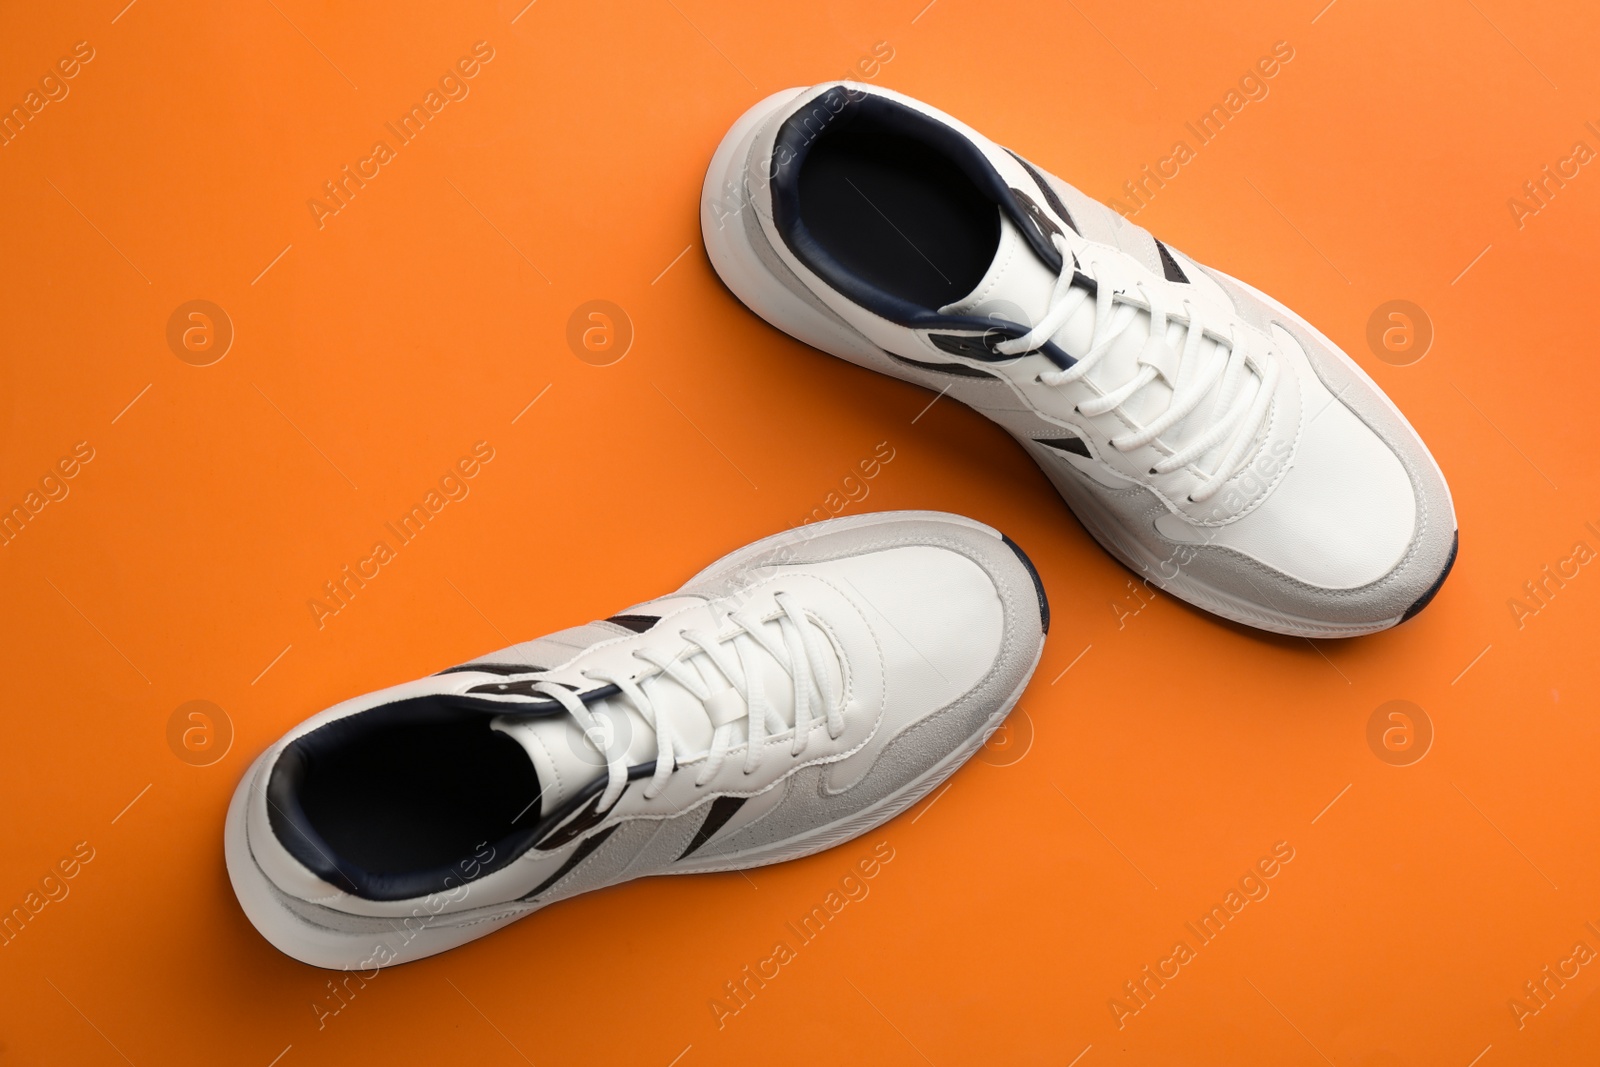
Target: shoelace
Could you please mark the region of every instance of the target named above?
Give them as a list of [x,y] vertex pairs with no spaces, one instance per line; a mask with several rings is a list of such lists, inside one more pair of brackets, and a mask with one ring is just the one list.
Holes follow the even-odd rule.
[[[1232,445],[1212,472],[1190,493],[1190,501],[1200,503],[1212,496],[1242,467],[1266,417],[1280,371],[1269,351],[1253,357],[1242,350],[1231,335],[1225,339],[1213,334],[1219,350],[1185,388],[1179,389],[1179,369],[1196,361],[1205,332],[1199,313],[1187,300],[1181,304],[1181,314],[1172,314],[1160,296],[1134,284],[1151,319],[1149,338],[1139,358],[1139,372],[1127,382],[1097,398],[1079,403],[1078,411],[1093,418],[1118,408],[1159,377],[1173,391],[1168,409],[1140,429],[1111,438],[1111,444],[1122,453],[1148,445],[1191,414],[1220,380],[1221,392],[1209,427],[1153,465],[1152,473],[1166,474],[1189,465],[1232,436]],[[1131,300],[1092,259],[1083,265],[1099,281],[1095,295],[1094,326],[1090,348],[1071,368],[1041,372],[1039,382],[1059,387],[1080,380],[1097,365],[1136,318],[1141,305]],[[1063,265],[1051,295],[1049,309],[1034,328],[1023,336],[995,345],[996,352],[1018,356],[1042,346],[1090,298],[1087,289],[1071,284],[1079,266],[1062,235],[1053,235],[1053,242],[1062,255]],[[1187,329],[1181,353],[1166,342],[1169,321]],[[1253,364],[1263,379],[1252,399],[1242,388]]]
[[[746,775],[760,768],[764,739],[791,729],[766,698],[757,648],[766,651],[790,676],[794,691],[793,757],[802,754],[808,746],[813,718],[811,691],[813,683],[819,691],[830,738],[837,738],[844,728],[842,707],[836,705],[820,648],[800,608],[782,592],[775,598],[783,613],[777,620],[783,641],[775,641],[760,619],[738,610],[726,616],[738,632],[722,636],[691,630],[680,631],[680,636],[711,661],[743,703],[745,714],[720,723],[708,707],[714,729],[707,760],[695,783],[703,787],[719,771],[730,749],[741,740],[738,726],[743,721],[748,745],[744,769]],[[697,671],[689,669],[684,661],[693,651],[672,658],[647,647],[632,654],[655,669],[636,680],[625,674],[598,670],[584,671],[584,676],[598,682],[613,684],[656,733],[657,753],[654,773],[643,794],[647,800],[658,795],[680,760],[697,755],[687,750],[666,716],[658,714],[650,693],[663,675],[672,679],[706,705],[715,695]],[[610,733],[573,691],[548,681],[532,685],[533,691],[555,699],[571,715],[589,741],[607,761],[608,781],[597,808],[604,812],[620,798],[627,780],[626,752],[609,750],[607,739]]]

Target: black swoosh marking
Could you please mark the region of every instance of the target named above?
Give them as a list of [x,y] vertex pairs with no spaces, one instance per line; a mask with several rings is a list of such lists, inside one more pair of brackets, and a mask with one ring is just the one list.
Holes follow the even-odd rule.
[[597,792],[589,803],[567,822],[553,830],[534,847],[541,851],[550,851],[560,848],[603,820],[610,811],[602,812],[598,810],[601,793]]
[[727,796],[720,796],[713,801],[702,824],[691,841],[682,854],[677,858],[681,861],[699,849],[739,811],[748,799],[747,797]]
[[1037,443],[1051,447],[1058,450],[1080,455],[1086,458],[1092,458],[1085,444],[1080,438],[1073,437],[1054,439],[1036,439]]
[[535,692],[533,686],[541,682],[531,678],[507,683],[489,683],[475,686],[468,690],[469,694],[481,693],[499,695],[516,695],[534,697],[541,697],[545,695]]
[[[996,359],[996,354],[990,345],[988,335],[965,335],[929,333],[927,338],[937,347],[952,354],[991,361]],[[996,337],[997,341],[1007,339],[1003,334]]]
[[1055,191],[1047,182],[1041,173],[1028,161],[1010,149],[1005,149],[1028,172],[1038,186],[1050,205],[1075,233],[1082,234],[1070,213]]
[[1159,240],[1155,240],[1165,279],[1173,282],[1188,283],[1189,279],[1171,254],[1167,247]]
[[[983,370],[962,364],[925,362],[885,352],[896,362],[930,371],[964,377],[997,380],[997,376]],[[948,347],[942,343],[940,347]]]
[[533,899],[569,873],[601,845],[618,827],[612,826],[588,839],[578,846],[570,857],[548,878],[518,900],[527,901]]
[[636,633],[643,633],[649,630],[660,620],[660,616],[639,614],[620,614],[609,617],[605,621],[621,626]]
[[471,671],[507,675],[542,672],[549,669],[529,663],[519,664],[495,663],[470,663],[451,667],[436,673],[443,674]]
[[1025,193],[1013,187],[1010,191],[1019,205],[1039,230],[1045,242],[1049,243],[1053,235],[1063,235],[1063,229],[1048,217],[1035,201]]

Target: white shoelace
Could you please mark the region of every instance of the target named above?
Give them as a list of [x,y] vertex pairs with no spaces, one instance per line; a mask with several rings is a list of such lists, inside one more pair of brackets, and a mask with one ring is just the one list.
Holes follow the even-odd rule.
[[[582,672],[586,678],[614,685],[656,734],[657,753],[654,773],[643,794],[647,800],[658,795],[681,758],[687,760],[698,755],[687,750],[666,716],[659,714],[650,693],[662,675],[672,679],[704,704],[715,695],[696,670],[688,669],[685,660],[697,650],[705,655],[743,702],[745,714],[719,724],[708,709],[714,728],[705,764],[695,782],[702,787],[720,770],[729,750],[742,740],[748,743],[744,769],[747,775],[759,768],[766,739],[793,729],[792,756],[803,754],[809,743],[813,713],[811,702],[813,684],[819,693],[830,738],[837,738],[844,728],[843,709],[836,705],[825,660],[802,610],[781,592],[775,598],[783,613],[777,619],[783,641],[775,641],[761,619],[736,611],[726,617],[737,629],[735,633],[715,635],[696,631],[679,631],[692,648],[673,658],[647,647],[632,654],[655,669],[635,679],[620,673],[596,670]],[[606,811],[620,798],[627,781],[626,751],[610,751],[606,740],[612,735],[571,689],[549,682],[537,682],[531,689],[555,700],[571,715],[593,747],[607,760],[608,781],[597,810]],[[756,653],[759,646],[791,677],[794,695],[794,722],[791,728],[767,699],[762,680],[763,665]]]
[[[1166,474],[1193,463],[1232,436],[1232,444],[1217,465],[1189,495],[1198,504],[1216,493],[1243,465],[1267,415],[1279,373],[1278,361],[1268,352],[1253,356],[1241,350],[1231,335],[1226,340],[1213,333],[1218,349],[1184,389],[1178,383],[1180,368],[1197,360],[1205,332],[1199,313],[1187,300],[1181,304],[1181,315],[1170,312],[1160,294],[1147,292],[1141,284],[1132,284],[1144,304],[1131,300],[1092,259],[1083,263],[1084,272],[1097,279],[1092,340],[1088,351],[1070,368],[1040,373],[1038,381],[1049,386],[1062,386],[1080,380],[1096,366],[1137,317],[1137,312],[1118,317],[1119,306],[1149,311],[1151,332],[1139,360],[1139,373],[1119,387],[1078,405],[1079,412],[1093,418],[1118,408],[1159,377],[1173,392],[1167,409],[1140,429],[1111,438],[1111,444],[1122,453],[1148,445],[1190,415],[1220,381],[1221,390],[1209,427],[1153,465],[1153,473]],[[1001,355],[1022,355],[1046,343],[1090,297],[1087,290],[1072,284],[1077,264],[1062,235],[1052,238],[1064,262],[1054,287],[1047,312],[1028,334],[994,346]],[[1169,322],[1186,328],[1181,353],[1165,341]],[[1243,387],[1252,365],[1262,378],[1254,397],[1248,397]]]

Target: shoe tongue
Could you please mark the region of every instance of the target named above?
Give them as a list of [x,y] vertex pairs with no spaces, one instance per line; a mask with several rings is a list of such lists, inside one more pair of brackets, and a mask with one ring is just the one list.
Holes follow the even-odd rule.
[[[527,752],[541,784],[539,816],[549,815],[594,781],[607,777],[606,759],[585,737],[573,716],[565,713],[535,718],[510,715],[495,717],[490,727],[514,739]],[[656,715],[668,720],[682,750],[695,755],[709,750],[714,730],[702,699],[664,673],[644,683]],[[588,702],[588,708],[601,728],[600,742],[611,752],[624,752],[628,767],[654,762],[657,752],[655,731],[626,697],[614,696]],[[794,683],[785,667],[752,641],[746,643],[745,656],[759,669],[761,688],[767,703],[789,727],[794,723]],[[692,675],[697,675],[713,695],[731,688],[730,683],[704,653],[696,653],[679,659],[680,666]],[[813,625],[811,634],[829,672],[829,691],[837,695],[842,689],[842,671],[827,635]],[[809,704],[813,721],[827,713],[814,682]],[[777,622],[764,624],[780,648],[785,644]],[[739,655],[728,645],[729,656]]]
[[[969,295],[939,310],[945,314],[968,315],[1015,323],[1031,328],[1048,312],[1059,274],[1041,259],[1012,220],[1001,211],[999,247],[987,273]],[[1139,373],[1139,359],[1150,336],[1150,314],[1130,305],[1118,305],[1113,328],[1123,330],[1111,348],[1085,377],[1106,393],[1119,388]],[[1094,339],[1096,301],[1090,294],[1052,337],[1058,348],[1079,357],[1088,351]],[[1160,379],[1146,386],[1122,405],[1122,411],[1142,424],[1151,421],[1167,409],[1174,393]],[[1171,447],[1180,447],[1184,440],[1202,431],[1218,413],[1213,410],[1221,391],[1214,385],[1210,394],[1184,421],[1163,436]],[[1218,347],[1208,339],[1203,341],[1193,365],[1179,367],[1179,380],[1186,383],[1210,359],[1219,357]],[[1168,343],[1180,351],[1184,342],[1181,328],[1173,327],[1168,330]],[[1221,453],[1221,443],[1200,460],[1206,466]]]
[[997,208],[1000,218],[1000,240],[994,259],[975,289],[965,297],[940,309],[943,314],[970,315],[1014,322],[1030,327],[1040,319],[1048,309],[1058,273],[1040,258],[1019,229],[1004,212]]
[[559,717],[533,719],[505,716],[496,717],[491,724],[491,729],[506,734],[522,747],[531,760],[541,788],[538,816],[542,817],[554,811],[598,777],[604,777],[605,764],[585,741],[581,731],[570,715],[563,714]]

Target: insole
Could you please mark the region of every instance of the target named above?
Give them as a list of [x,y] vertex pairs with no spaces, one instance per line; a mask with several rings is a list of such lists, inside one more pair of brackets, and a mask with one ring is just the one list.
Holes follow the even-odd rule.
[[956,165],[935,150],[910,138],[859,124],[825,135],[809,152],[800,170],[800,217],[812,236],[841,264],[870,285],[925,308],[936,309],[968,295],[982,279],[997,252],[1000,232],[999,210]]
[[489,728],[486,717],[451,722],[398,725],[332,752],[318,753],[300,787],[300,802],[312,826],[333,849],[336,861],[352,863],[373,874],[395,874],[447,867],[473,855],[479,843],[498,840],[511,832],[515,818],[541,795],[539,783],[528,755],[516,741]]

